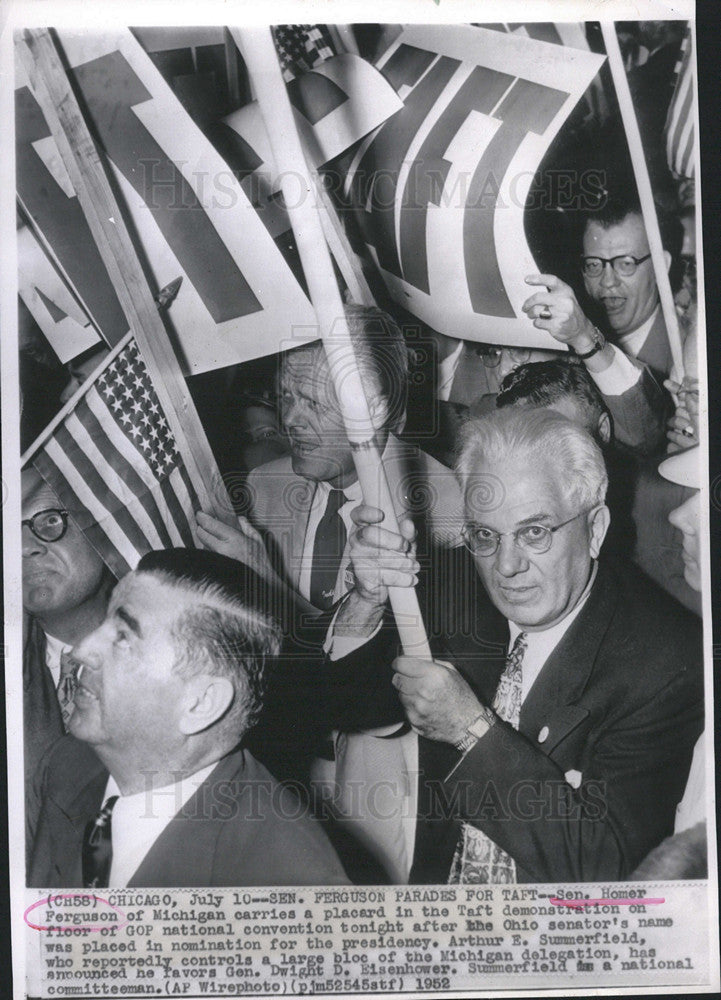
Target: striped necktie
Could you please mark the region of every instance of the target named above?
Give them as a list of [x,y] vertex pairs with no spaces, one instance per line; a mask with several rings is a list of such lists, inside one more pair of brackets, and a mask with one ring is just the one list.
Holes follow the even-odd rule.
[[67,730],[68,722],[74,708],[74,696],[76,684],[76,672],[77,664],[70,652],[63,650],[60,655],[60,676],[56,691],[62,715],[63,726]]
[[[517,882],[515,861],[481,830],[468,823],[464,823],[451,867],[448,883],[479,883],[488,884]],[[522,696],[522,663],[527,644],[527,636],[522,631],[517,637],[509,654],[497,688],[492,707],[498,717],[518,729]]]
[[85,830],[82,851],[82,861],[83,883],[86,888],[102,888],[108,886],[112,857],[111,822],[112,812],[119,796],[115,795],[108,798],[94,820],[89,821]]

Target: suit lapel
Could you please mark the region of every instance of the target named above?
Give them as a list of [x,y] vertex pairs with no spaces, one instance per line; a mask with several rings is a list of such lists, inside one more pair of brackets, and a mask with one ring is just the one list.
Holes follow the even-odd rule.
[[[128,887],[142,887],[172,885],[200,886],[213,884],[212,875],[217,853],[217,841],[223,828],[221,820],[230,818],[228,811],[238,802],[242,780],[244,755],[242,751],[237,751],[221,759],[211,773],[179,812],[168,824],[154,843],[128,882]],[[243,846],[239,838],[236,848],[241,853]]]
[[[39,759],[38,747],[41,753],[49,743],[63,735],[65,731],[57,695],[51,672],[46,663],[46,640],[43,631],[35,621],[31,620],[23,657],[24,721],[26,746],[29,751],[28,757]],[[26,768],[30,776],[35,767],[29,767],[26,760]]]
[[642,347],[637,356],[637,360],[647,365],[656,373],[667,378],[672,366],[672,357],[663,313],[660,307],[657,316]]
[[293,477],[287,488],[288,493],[285,499],[289,506],[292,520],[284,533],[282,543],[285,565],[290,568],[289,577],[294,590],[298,590],[303,562],[304,547],[310,512],[316,495],[317,485],[292,473]]
[[99,761],[96,761],[97,766],[88,781],[74,797],[66,802],[56,798],[50,797],[49,809],[52,810],[53,844],[52,860],[59,878],[58,885],[69,886],[82,886],[82,845],[85,828],[89,820],[95,816],[101,807],[105,788],[108,780],[108,773]]
[[613,615],[617,600],[611,576],[600,564],[597,578],[584,607],[543,666],[521,708],[519,730],[535,742],[543,732],[543,750],[549,754],[588,714],[588,710],[577,704],[593,670],[600,646]]

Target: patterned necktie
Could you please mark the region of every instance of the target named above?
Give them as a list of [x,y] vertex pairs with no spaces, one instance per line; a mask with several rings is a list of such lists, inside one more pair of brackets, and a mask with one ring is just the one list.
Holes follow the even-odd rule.
[[[449,883],[476,883],[491,884],[516,882],[516,862],[481,830],[468,823],[463,823],[458,845],[451,866]],[[522,631],[517,637],[509,654],[497,688],[492,707],[498,717],[518,729],[522,694],[522,661],[527,645],[527,636]]]
[[74,708],[74,696],[76,684],[76,670],[77,664],[69,651],[62,651],[60,657],[60,676],[56,691],[62,715],[63,726],[67,730],[68,722]]
[[83,881],[85,888],[107,888],[112,860],[111,820],[113,809],[118,799],[116,795],[108,798],[94,820],[89,821],[86,827],[83,841],[82,854],[82,865]]
[[314,541],[310,588],[310,602],[319,609],[328,610],[332,605],[338,572],[346,544],[347,532],[339,511],[346,501],[343,491],[338,489],[331,489],[329,495],[326,509],[317,527]]

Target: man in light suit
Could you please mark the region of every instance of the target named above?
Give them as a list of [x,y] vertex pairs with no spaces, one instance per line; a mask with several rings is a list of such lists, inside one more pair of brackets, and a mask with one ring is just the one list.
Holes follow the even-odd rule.
[[[251,522],[265,534],[266,541],[288,584],[319,611],[328,610],[346,591],[352,579],[346,539],[351,526],[350,511],[362,499],[354,463],[322,345],[317,342],[285,354],[281,379],[281,419],[291,446],[291,454],[253,470],[247,479]],[[404,423],[408,365],[406,348],[398,325],[380,309],[348,306],[346,312],[356,356],[375,427],[377,442],[396,508],[410,512],[418,520],[424,546],[458,544],[462,517],[462,502],[455,478],[450,470],[414,446],[400,441],[397,435]],[[332,546],[319,555],[319,530],[333,536],[337,550],[333,557]],[[205,543],[213,546],[213,539],[201,535]]]
[[342,883],[348,881],[322,829],[302,812],[292,792],[281,787],[240,744],[260,711],[264,663],[279,652],[281,631],[262,599],[266,589],[254,571],[223,556],[198,550],[171,550],[149,554],[115,588],[103,623],[79,643],[72,653],[79,666],[70,733],[50,750],[37,775],[42,805],[28,881],[30,886],[207,886]]
[[[434,661],[404,655],[393,662],[393,683],[413,734],[399,732],[397,738],[413,745],[404,748],[405,769],[365,779],[392,782],[405,790],[397,824],[416,828],[405,839],[409,882],[543,882],[623,879],[649,850],[673,830],[675,806],[684,787],[694,743],[702,726],[702,661],[699,622],[639,574],[597,561],[610,519],[605,503],[606,475],[600,450],[583,428],[555,413],[511,407],[468,424],[458,469],[467,507],[464,537],[477,571],[453,576],[448,567],[421,583],[427,594],[422,603]],[[366,507],[353,512],[357,528],[351,538],[357,585],[338,610],[334,641],[365,633],[369,640],[335,664],[350,676],[392,657],[398,640],[386,614],[387,586],[412,586],[420,569],[412,546],[412,526],[403,521],[400,536],[381,527],[381,513]],[[383,847],[392,841],[386,823],[377,825]]]

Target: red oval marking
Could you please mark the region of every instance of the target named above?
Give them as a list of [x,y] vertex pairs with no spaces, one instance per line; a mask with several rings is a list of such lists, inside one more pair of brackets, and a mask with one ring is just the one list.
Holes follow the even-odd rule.
[[[85,892],[86,893],[53,894],[34,903],[27,907],[23,914],[23,918],[27,925],[33,929],[40,931],[95,932],[112,927],[116,931],[127,925],[129,921],[123,911],[106,900]],[[45,926],[32,923],[28,918],[29,914],[38,907],[51,904],[53,900],[68,899],[83,898],[90,900],[94,900],[96,904],[104,904],[113,911],[119,914],[122,919],[123,923],[101,923],[96,926],[92,925],[63,923]],[[68,912],[84,912],[78,908]]]

